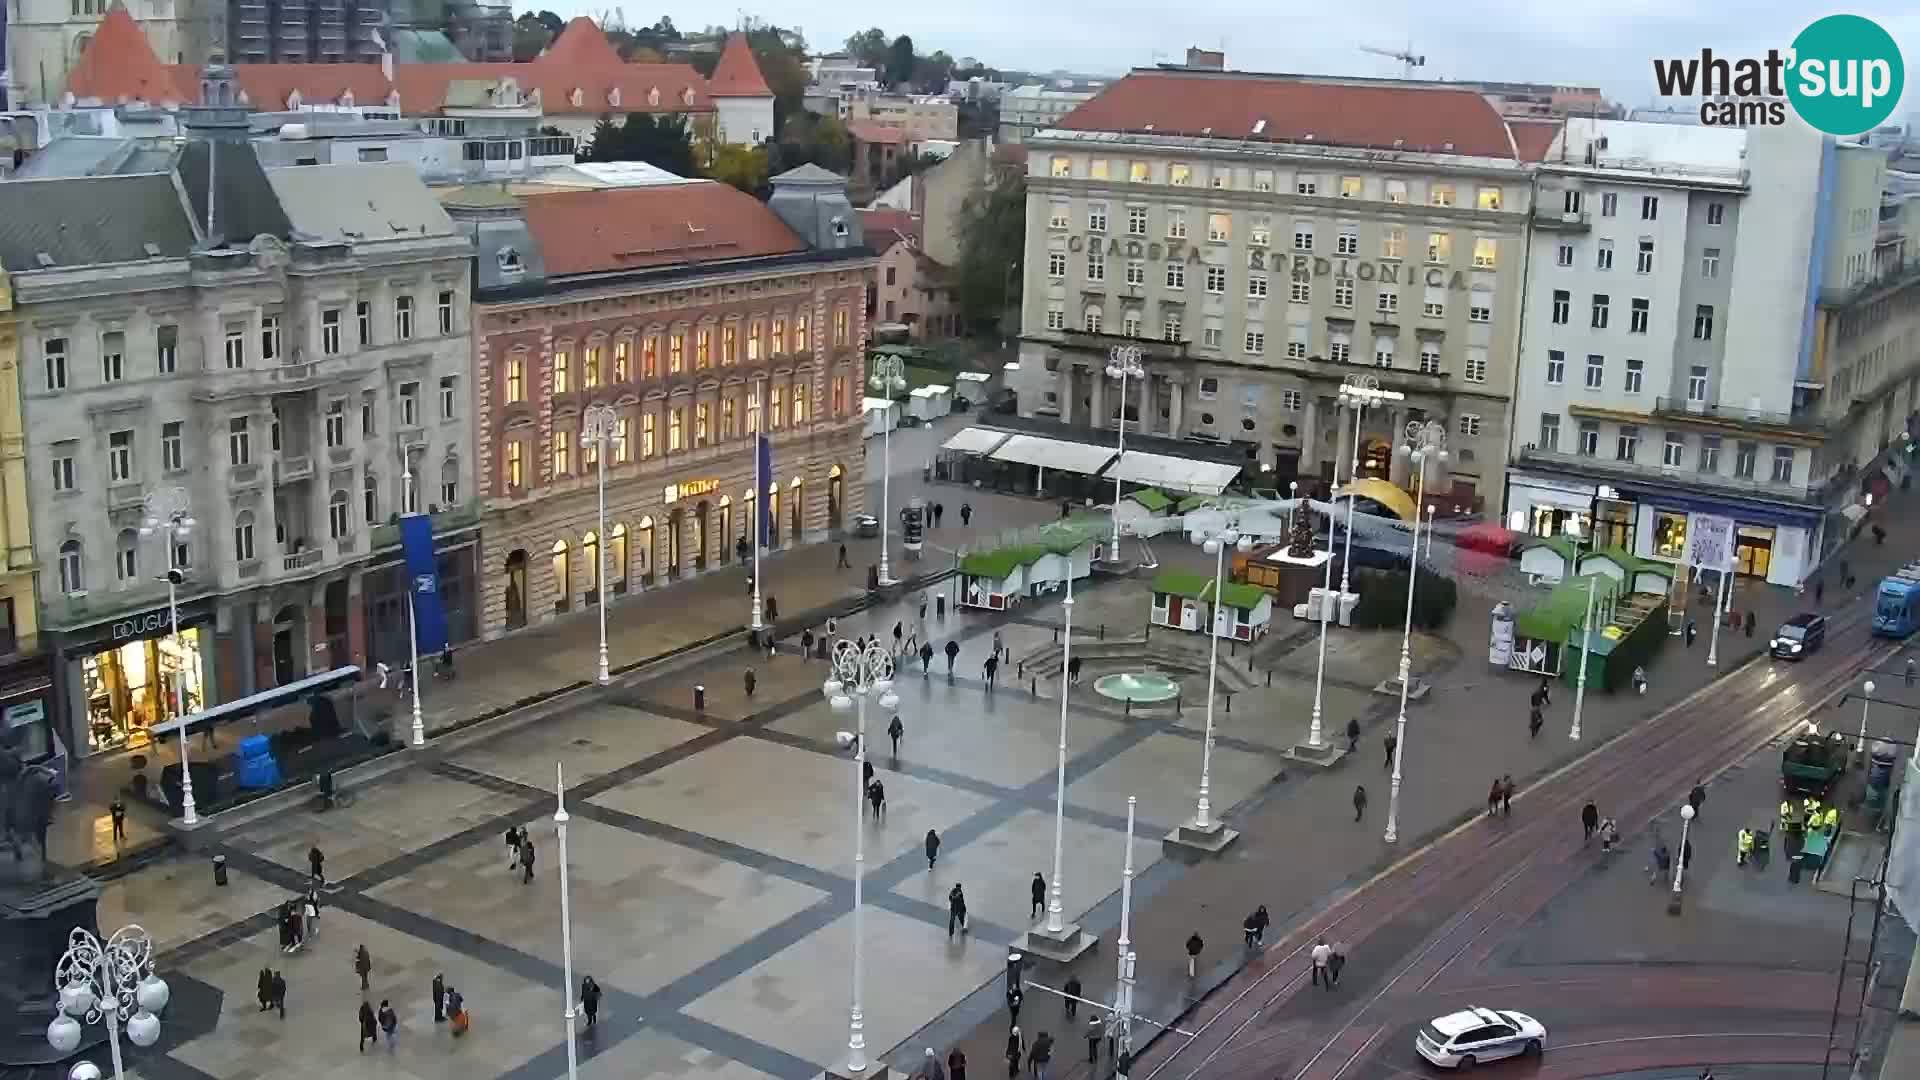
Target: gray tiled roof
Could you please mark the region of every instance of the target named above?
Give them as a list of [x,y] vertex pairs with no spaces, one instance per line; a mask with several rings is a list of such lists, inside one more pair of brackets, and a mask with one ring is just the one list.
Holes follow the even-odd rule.
[[268,170],[267,177],[298,238],[353,243],[455,235],[458,231],[430,189],[421,182],[412,166],[402,163],[298,166]]
[[10,180],[0,184],[0,264],[13,272],[182,257],[191,253],[196,238],[186,205],[171,173],[93,177]]

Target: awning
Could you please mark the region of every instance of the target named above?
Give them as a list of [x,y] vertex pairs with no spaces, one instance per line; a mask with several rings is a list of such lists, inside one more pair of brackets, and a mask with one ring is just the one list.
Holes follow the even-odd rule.
[[1241,470],[1239,465],[1194,460],[1139,451],[1129,450],[1107,472],[1106,477],[1128,482],[1200,494],[1218,495],[1235,479]]
[[186,716],[151,726],[148,730],[150,735],[159,736],[179,730],[243,717],[257,711],[279,707],[297,702],[309,694],[321,692],[358,679],[362,669],[355,665],[347,665]]
[[1413,499],[1404,491],[1389,481],[1377,478],[1363,478],[1342,487],[1334,493],[1336,499],[1350,495],[1374,501],[1387,509],[1403,521],[1413,521],[1417,513]]
[[1096,475],[1116,454],[1111,448],[1014,433],[990,455],[992,459],[1044,467],[1050,469],[1086,475]]
[[977,426],[964,429],[953,436],[942,445],[941,450],[977,455],[988,455],[1009,437],[1009,433]]

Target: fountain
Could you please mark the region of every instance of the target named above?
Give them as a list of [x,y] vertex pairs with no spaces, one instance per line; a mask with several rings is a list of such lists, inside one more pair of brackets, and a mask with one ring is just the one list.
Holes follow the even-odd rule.
[[1178,683],[1164,673],[1149,670],[1138,672],[1122,672],[1101,677],[1094,682],[1094,691],[1107,698],[1135,704],[1148,704],[1168,701],[1178,697],[1181,691]]

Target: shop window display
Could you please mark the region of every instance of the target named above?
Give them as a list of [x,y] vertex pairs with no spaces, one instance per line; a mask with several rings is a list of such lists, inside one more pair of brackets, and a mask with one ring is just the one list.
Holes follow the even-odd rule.
[[100,651],[82,659],[82,682],[87,704],[88,728],[87,739],[89,753],[147,745],[151,740],[147,730],[176,716],[176,686],[182,691],[187,715],[203,708],[202,664],[200,654],[201,635],[198,627],[185,627],[176,638],[172,635],[130,642]]

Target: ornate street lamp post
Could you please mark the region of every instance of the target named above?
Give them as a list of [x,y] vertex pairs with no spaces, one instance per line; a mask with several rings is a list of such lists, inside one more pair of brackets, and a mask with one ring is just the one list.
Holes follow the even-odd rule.
[[[1126,384],[1129,377],[1139,379],[1147,375],[1141,361],[1142,351],[1138,346],[1122,345],[1110,349],[1109,362],[1105,369],[1106,376],[1118,380],[1119,411],[1116,426],[1117,442],[1116,453],[1124,457],[1124,437],[1126,422]],[[1121,556],[1120,524],[1118,515],[1122,489],[1122,480],[1116,474],[1110,553],[1110,560],[1118,562]]]
[[1398,842],[1398,814],[1406,746],[1407,705],[1411,679],[1410,637],[1414,593],[1418,570],[1420,506],[1424,499],[1424,481],[1428,465],[1446,461],[1446,428],[1436,421],[1414,421],[1406,426],[1406,440],[1398,451],[1409,459],[1415,473],[1414,528],[1409,560],[1409,578],[1403,639],[1399,660],[1400,703],[1396,724],[1396,745],[1391,778],[1388,816],[1384,840],[1388,843]]
[[[168,569],[166,575],[171,635],[176,653],[184,663],[186,654],[181,644],[178,611],[177,588],[184,578],[181,568],[176,566],[173,554],[176,543],[186,539],[196,523],[190,512],[190,495],[185,487],[175,486],[150,492],[144,499],[144,514],[140,531],[142,535],[161,535]],[[199,824],[191,775],[188,765],[188,731],[182,723],[178,731],[182,792],[182,822],[190,827]],[[176,673],[174,681],[176,722],[185,718],[185,670]]]
[[[606,552],[609,541],[606,523],[606,476],[607,460],[619,421],[617,409],[607,403],[587,406],[583,413],[582,443],[594,446],[597,465],[598,529],[595,548],[596,560],[595,574],[598,615],[598,659],[596,680],[601,686],[610,683],[609,656],[607,634],[607,609],[610,596],[606,571]],[[704,520],[699,528],[706,528]]]
[[[57,964],[54,975],[58,1013],[47,1029],[48,1044],[61,1053],[70,1053],[80,1046],[83,1023],[106,1022],[114,1079],[125,1080],[120,1037],[122,1012],[132,1012],[125,1020],[126,1035],[137,1047],[151,1047],[160,1037],[161,1025],[158,1015],[170,1001],[170,987],[153,973],[153,942],[139,925],[130,925],[114,933],[104,945],[88,931],[77,927],[70,932],[68,949]],[[100,1080],[100,1070],[90,1061],[80,1061],[68,1073],[70,1080]]]
[[864,647],[842,638],[834,646],[831,660],[832,676],[822,685],[823,692],[836,712],[857,709],[857,727],[854,733],[841,733],[841,740],[854,745],[855,811],[855,841],[852,934],[852,990],[850,1011],[847,1074],[860,1077],[867,1069],[862,1002],[864,971],[863,909],[865,765],[868,751],[866,715],[868,698],[874,698],[882,709],[890,710],[898,706],[899,698],[893,691],[894,660],[888,648],[877,641]]

